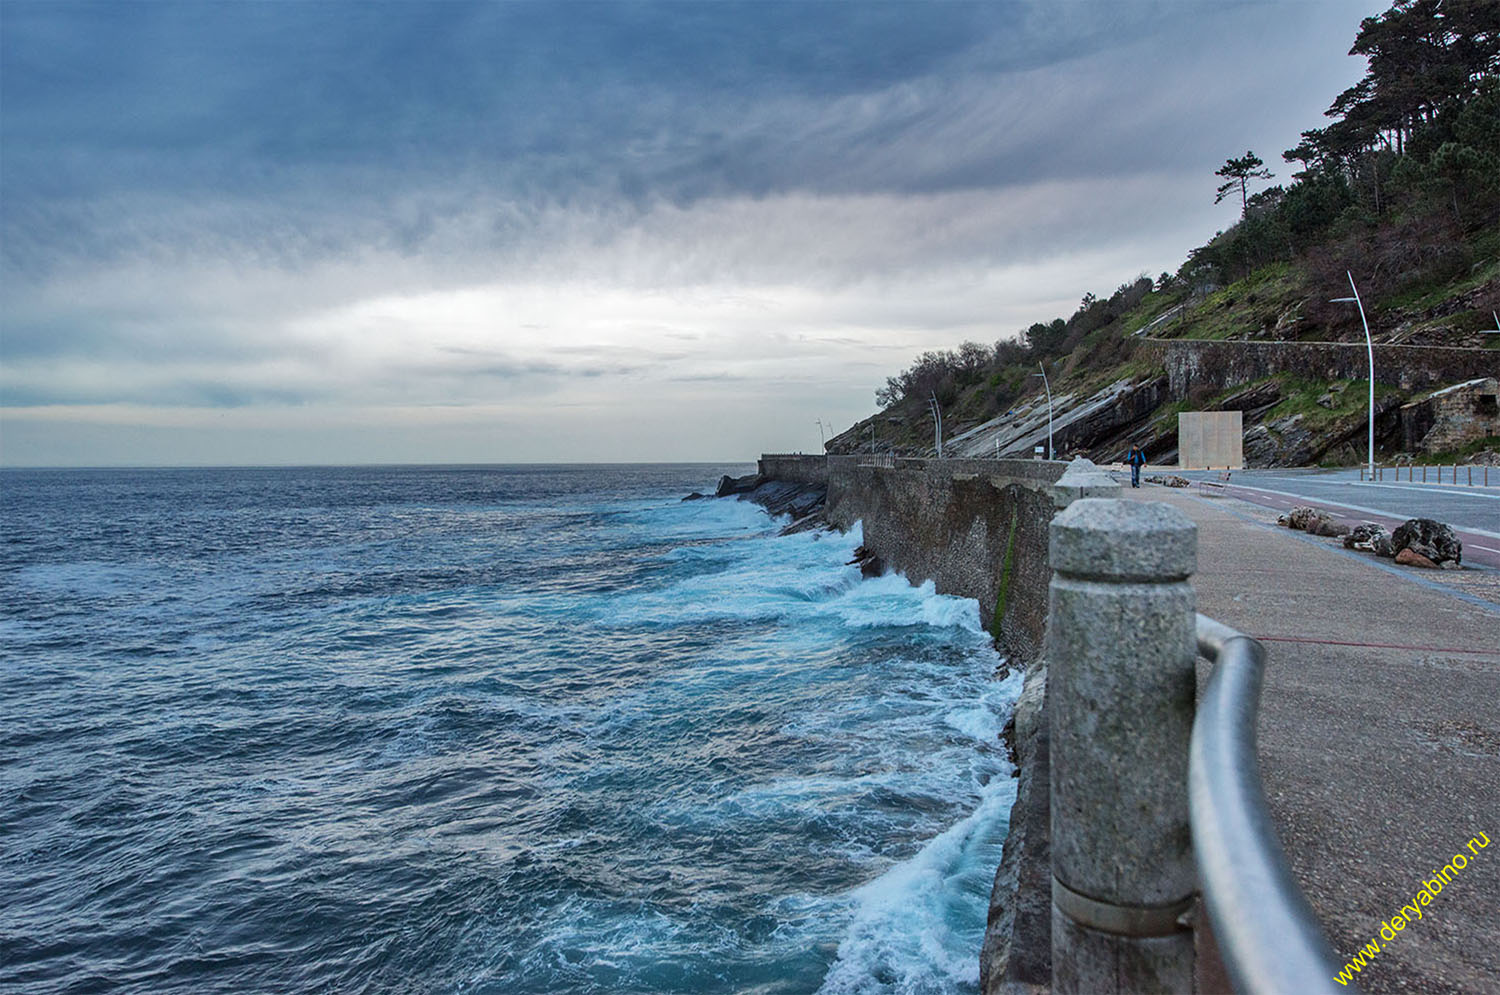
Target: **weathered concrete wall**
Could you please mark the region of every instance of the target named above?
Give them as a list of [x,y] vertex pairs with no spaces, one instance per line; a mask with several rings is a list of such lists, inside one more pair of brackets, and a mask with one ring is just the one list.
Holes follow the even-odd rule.
[[916,581],[931,579],[939,592],[978,599],[983,619],[1013,662],[1021,666],[1039,654],[1046,612],[1047,528],[1053,510],[1048,487],[1061,473],[1063,464],[1034,461],[974,460],[897,460],[895,468],[870,465],[849,458],[829,463],[827,521],[843,529],[863,520],[865,546],[881,557],[889,567]]
[[767,479],[798,483],[819,484],[826,485],[828,481],[828,457],[802,454],[762,454],[757,464],[759,474]]
[[[1364,343],[1301,343],[1156,339],[1142,343],[1146,348],[1158,351],[1168,376],[1170,397],[1182,399],[1196,386],[1218,391],[1288,371],[1310,379],[1366,379],[1369,374],[1368,352]],[[1500,355],[1493,350],[1437,346],[1374,345],[1375,381],[1408,389],[1428,389],[1494,374]]]

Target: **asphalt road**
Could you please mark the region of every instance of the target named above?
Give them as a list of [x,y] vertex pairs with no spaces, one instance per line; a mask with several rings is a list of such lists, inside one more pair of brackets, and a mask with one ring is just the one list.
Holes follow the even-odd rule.
[[[1322,508],[1347,525],[1371,520],[1392,528],[1409,518],[1424,517],[1446,523],[1454,529],[1463,545],[1465,565],[1500,569],[1500,467],[1490,467],[1490,487],[1415,482],[1361,481],[1357,470],[1235,470],[1226,489],[1229,496],[1282,511],[1299,504]],[[1191,480],[1217,479],[1218,473],[1197,471],[1181,472],[1164,468],[1147,472],[1176,473]],[[1460,480],[1466,479],[1461,467]]]

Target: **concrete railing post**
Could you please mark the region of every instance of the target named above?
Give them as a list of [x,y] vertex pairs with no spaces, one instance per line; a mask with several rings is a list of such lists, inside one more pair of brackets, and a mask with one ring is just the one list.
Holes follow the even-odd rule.
[[1196,886],[1189,825],[1187,773],[1195,687],[1195,598],[1188,580],[1196,567],[1196,526],[1174,507],[1159,503],[1087,498],[1072,502],[1051,524],[1050,553],[1054,573],[1050,586],[1046,653],[1049,669],[1053,989],[1054,993],[1189,992],[1194,988],[1193,934],[1181,921],[1192,905]]
[[1087,459],[1079,458],[1070,462],[1059,479],[1051,487],[1055,510],[1061,510],[1076,500],[1087,497],[1116,498],[1120,496],[1121,486],[1107,473]]

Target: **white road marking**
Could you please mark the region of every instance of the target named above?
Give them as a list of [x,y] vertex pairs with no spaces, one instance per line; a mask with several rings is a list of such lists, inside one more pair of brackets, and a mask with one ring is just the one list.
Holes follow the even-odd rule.
[[[1380,488],[1401,490],[1409,493],[1420,489],[1420,493],[1447,496],[1479,497],[1494,500],[1500,500],[1500,493],[1493,494],[1476,484],[1472,489],[1460,484],[1461,490],[1436,490],[1437,485],[1426,485],[1426,489],[1422,489],[1424,485],[1419,482],[1415,484],[1409,483],[1404,486],[1393,484],[1364,481],[1348,481],[1351,486]],[[1441,485],[1446,489],[1454,485]]]

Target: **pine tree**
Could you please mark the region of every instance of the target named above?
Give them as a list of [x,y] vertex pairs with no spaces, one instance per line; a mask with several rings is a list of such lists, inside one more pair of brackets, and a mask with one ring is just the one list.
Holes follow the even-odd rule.
[[1228,159],[1225,165],[1216,171],[1216,175],[1227,178],[1226,182],[1218,187],[1215,203],[1222,202],[1237,186],[1242,196],[1242,217],[1248,212],[1248,180],[1252,178],[1269,179],[1274,175],[1268,170],[1263,168],[1264,162],[1251,151],[1247,151],[1244,157]]

